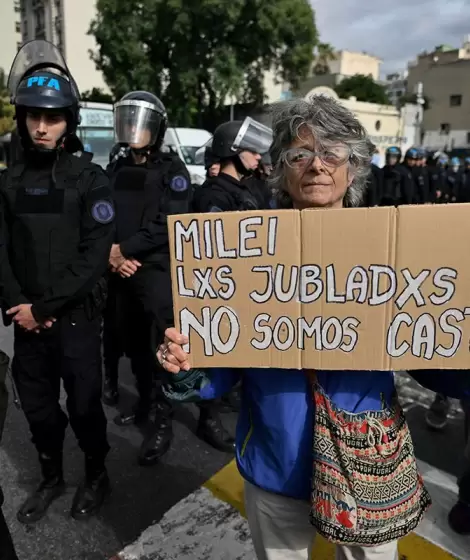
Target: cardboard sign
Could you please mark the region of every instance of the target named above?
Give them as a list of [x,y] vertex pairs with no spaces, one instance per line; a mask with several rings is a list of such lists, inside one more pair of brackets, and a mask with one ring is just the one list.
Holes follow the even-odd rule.
[[470,205],[452,205],[330,210],[239,212],[173,216],[169,218],[173,290],[176,326],[191,340],[185,349],[191,353],[193,365],[201,367],[266,367],[341,370],[394,370],[436,368],[470,368],[470,249]]

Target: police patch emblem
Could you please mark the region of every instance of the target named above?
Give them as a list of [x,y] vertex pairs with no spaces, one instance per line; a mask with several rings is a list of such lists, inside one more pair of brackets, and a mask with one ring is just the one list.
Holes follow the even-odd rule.
[[178,192],[183,192],[187,190],[189,185],[188,180],[183,176],[179,175],[174,177],[173,177],[170,183],[170,187],[173,191]]
[[99,223],[103,224],[107,224],[111,222],[114,218],[115,214],[113,206],[110,202],[101,200],[94,203],[91,210],[91,214],[94,220]]
[[209,211],[210,212],[214,212],[219,213],[224,211],[220,208],[216,206],[212,206]]

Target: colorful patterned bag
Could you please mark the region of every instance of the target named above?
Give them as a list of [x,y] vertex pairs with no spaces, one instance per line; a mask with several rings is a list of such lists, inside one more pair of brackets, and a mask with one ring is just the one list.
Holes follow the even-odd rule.
[[332,543],[368,547],[387,543],[403,537],[416,528],[431,503],[431,499],[417,470],[411,436],[402,410],[396,396],[392,406],[379,411],[360,414],[353,414],[337,409],[315,380],[312,385],[315,405],[314,447],[311,513],[311,522],[322,536]]

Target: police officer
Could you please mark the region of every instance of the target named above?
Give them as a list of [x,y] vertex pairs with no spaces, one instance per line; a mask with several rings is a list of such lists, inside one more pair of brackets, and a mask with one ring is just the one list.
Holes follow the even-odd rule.
[[207,145],[204,150],[204,165],[206,172],[206,178],[212,177],[218,175],[220,171],[220,163],[217,157],[214,156],[211,145]]
[[448,168],[446,174],[448,195],[448,202],[460,202],[463,195],[463,190],[464,180],[463,171],[461,168],[461,160],[457,157],[452,157]]
[[411,170],[415,185],[415,190],[414,201],[418,204],[427,204],[432,202],[430,179],[429,172],[425,164],[427,157],[426,149],[421,148],[417,148],[418,156],[415,164]]
[[[171,278],[167,251],[149,250],[147,225],[158,215],[181,214],[190,210],[192,188],[189,174],[184,164],[174,152],[164,153],[161,149],[168,122],[165,107],[154,94],[144,91],[134,91],[125,95],[115,106],[115,130],[118,141],[123,148],[107,169],[113,184],[116,210],[116,236],[109,262],[114,272],[111,293],[112,304],[118,306],[118,314],[109,322],[105,321],[105,341],[109,329],[114,330],[116,322],[123,333],[124,351],[130,358],[132,370],[136,378],[139,397],[137,404],[131,410],[122,412],[116,419],[116,424],[147,423],[153,408],[156,412],[151,431],[144,441],[138,456],[140,465],[151,465],[157,462],[169,448],[172,440],[172,410],[155,381],[157,365],[151,338],[162,336],[172,316]],[[118,351],[105,345],[106,378],[105,397],[110,399],[117,394],[117,364],[121,350],[118,345]]]
[[402,175],[400,172],[400,163],[402,155],[401,148],[394,146],[392,146],[386,149],[385,158],[385,164],[382,170],[382,193],[379,204],[382,206],[395,206],[399,204],[401,199],[401,189]]
[[[195,191],[193,208],[197,212],[212,212],[254,210],[269,208],[269,197],[264,180],[261,188],[258,180],[249,180],[258,166],[262,156],[268,152],[272,141],[272,133],[271,129],[248,117],[243,121],[232,121],[222,124],[215,130],[211,146],[212,154],[220,163],[220,171],[217,176],[210,176],[202,186]],[[215,448],[225,451],[234,451],[234,441],[223,427],[216,402],[200,403],[200,416],[197,434]]]
[[53,500],[65,491],[62,463],[63,441],[68,420],[59,403],[61,378],[67,395],[67,407],[69,419],[85,458],[85,476],[74,496],[71,513],[75,519],[86,519],[98,511],[109,489],[109,481],[104,461],[109,450],[106,432],[106,419],[101,405],[100,316],[106,291],[102,279],[106,269],[114,232],[114,209],[108,180],[100,167],[68,153],[67,146],[74,137],[79,120],[79,96],[77,87],[60,52],[49,42],[38,40],[24,44],[13,63],[8,83],[15,109],[22,154],[0,178],[1,216],[1,238],[6,240],[0,247],[0,281],[7,310],[6,315],[14,324],[14,356],[12,372],[39,457],[43,479],[37,490],[22,504],[17,516],[21,523],[33,523],[42,518]]
[[197,212],[214,212],[241,210],[253,210],[266,208],[266,200],[258,188],[246,180],[257,169],[262,156],[268,152],[272,139],[272,133],[271,129],[248,117],[243,121],[230,121],[222,124],[215,130],[212,142],[212,152],[220,161],[221,168],[218,176],[209,178],[195,194],[194,207]]
[[417,190],[414,173],[416,173],[415,167],[417,166],[420,158],[420,154],[417,148],[412,147],[406,151],[403,163],[397,168],[401,176],[401,190],[399,204],[405,205],[414,204],[418,202]]

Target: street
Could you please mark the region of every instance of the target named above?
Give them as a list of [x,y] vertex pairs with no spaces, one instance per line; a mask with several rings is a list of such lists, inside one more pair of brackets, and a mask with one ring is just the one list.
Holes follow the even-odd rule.
[[[225,517],[220,522],[215,520],[216,506],[211,503],[206,490],[199,491],[199,487],[230,461],[231,457],[213,450],[194,435],[198,413],[193,405],[181,407],[176,416],[174,446],[159,466],[148,468],[137,467],[136,457],[142,436],[135,427],[119,428],[111,421],[109,425],[109,437],[112,448],[108,463],[114,492],[98,518],[84,523],[77,522],[70,518],[69,511],[73,494],[82,474],[82,456],[70,429],[66,439],[65,469],[68,492],[53,505],[44,520],[33,526],[22,526],[16,521],[15,513],[29,491],[33,489],[39,480],[39,468],[23,414],[11,403],[2,447],[0,451],[0,481],[6,495],[5,512],[21,560],[106,560],[134,541],[150,526],[144,538],[148,552],[135,558],[173,558],[171,551],[181,537],[181,532],[172,539],[171,527],[186,518],[193,524],[189,532],[205,551],[197,554],[194,548],[189,557],[218,557],[206,555],[216,539],[216,533],[223,529],[226,549],[232,551],[232,545],[227,545],[227,534],[235,526],[233,556],[222,552],[219,558],[252,558],[252,551],[242,556],[241,549],[250,551],[246,527],[225,505],[219,508]],[[418,387],[407,375],[398,375],[397,382],[402,402],[409,421],[421,470],[434,500],[434,506],[417,533],[437,545],[425,550],[418,543],[416,553],[408,554],[409,560],[441,560],[440,547],[460,558],[469,557],[464,551],[470,550],[470,539],[454,535],[447,526],[446,516],[456,497],[455,481],[463,466],[463,420],[458,403],[454,403],[448,427],[441,433],[429,432],[424,423],[424,413],[434,395]],[[122,406],[134,399],[133,381],[127,362],[123,359],[121,368]],[[233,469],[215,485],[220,487],[219,498],[234,493],[239,486]],[[12,355],[11,331],[0,327],[0,347]],[[211,513],[209,517],[193,513],[195,503],[206,503]],[[224,422],[233,431],[235,414],[223,414]],[[110,420],[116,415],[116,410],[106,408]],[[211,530],[207,530],[208,518],[212,518]],[[158,524],[170,509],[169,518]],[[196,539],[200,527],[204,538]],[[139,541],[134,549],[146,548]],[[238,498],[228,499],[233,504]],[[241,546],[240,533],[244,540]]]
[[[4,512],[11,529],[20,560],[100,560],[107,559],[138,537],[141,532],[156,521],[175,504],[198,488],[230,460],[231,456],[214,450],[195,436],[197,409],[193,404],[180,408],[175,424],[175,437],[172,449],[160,465],[145,468],[137,466],[137,455],[142,436],[136,427],[119,428],[112,420],[117,410],[105,407],[109,421],[109,439],[112,450],[109,455],[108,466],[113,486],[112,496],[98,518],[82,523],[73,520],[69,514],[73,495],[83,473],[83,456],[69,427],[67,434],[64,465],[67,493],[52,505],[46,517],[34,526],[21,526],[16,519],[16,512],[28,493],[39,483],[39,468],[36,455],[22,411],[15,408],[10,390],[10,408],[0,453],[0,482],[5,494]],[[135,398],[133,378],[127,360],[123,358],[120,372],[121,396],[120,408],[130,403]],[[12,356],[12,330],[0,326],[0,347]],[[223,414],[224,423],[233,428],[234,414]]]

